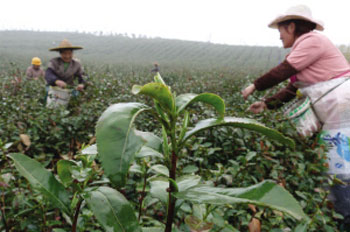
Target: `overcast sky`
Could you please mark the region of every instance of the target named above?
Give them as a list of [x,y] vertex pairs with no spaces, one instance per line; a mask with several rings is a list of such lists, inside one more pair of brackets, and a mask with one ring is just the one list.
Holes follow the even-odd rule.
[[102,31],[106,33],[123,33],[155,37],[170,38],[237,45],[266,45],[281,46],[278,31],[267,27],[267,24],[279,14],[283,13],[291,6],[298,4],[305,4],[311,8],[314,18],[322,20],[325,24],[325,34],[336,44],[350,45],[350,27],[349,22],[350,0],[344,0],[238,0],[140,0],[54,0],[8,0],[1,2],[0,13],[0,30],[9,29],[17,29],[49,31],[72,31],[89,32]]

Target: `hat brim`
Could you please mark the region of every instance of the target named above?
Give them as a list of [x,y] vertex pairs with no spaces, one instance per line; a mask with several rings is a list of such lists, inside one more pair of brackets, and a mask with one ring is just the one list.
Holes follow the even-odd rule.
[[58,47],[49,49],[49,51],[54,51],[69,50],[78,50],[83,49],[83,47],[77,46],[72,46],[68,47]]
[[284,21],[295,19],[303,20],[311,22],[316,24],[316,30],[323,31],[324,29],[323,23],[317,20],[312,19],[298,15],[283,15],[279,16],[270,23],[267,25],[271,28],[277,29],[278,28],[278,24]]

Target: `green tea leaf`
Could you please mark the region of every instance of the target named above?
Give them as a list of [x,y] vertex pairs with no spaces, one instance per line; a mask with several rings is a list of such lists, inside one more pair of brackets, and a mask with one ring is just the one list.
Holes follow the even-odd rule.
[[70,185],[73,181],[74,180],[72,177],[71,171],[71,167],[76,166],[75,162],[68,160],[59,160],[57,163],[57,172],[60,179],[65,186],[66,186]]
[[264,182],[245,188],[219,188],[203,185],[195,186],[187,190],[175,193],[176,198],[184,199],[199,204],[212,204],[216,205],[235,204],[239,203],[250,204],[267,207],[286,213],[299,220],[310,220],[304,213],[301,207],[291,194],[282,187],[271,181],[264,181]]
[[307,222],[304,222],[300,223],[296,228],[295,227],[293,231],[296,232],[307,232],[308,226],[309,223]]
[[143,145],[145,146],[153,149],[157,151],[161,151],[162,147],[162,139],[157,136],[153,133],[149,132],[145,132],[137,130],[136,131],[136,135],[140,136],[146,143]]
[[168,199],[168,193],[166,190],[169,186],[169,182],[167,178],[163,177],[158,177],[156,178],[151,178],[153,179],[149,181],[150,185],[150,195],[151,193],[152,197],[157,198],[163,202],[163,203],[167,203]]
[[179,191],[184,191],[194,186],[198,185],[201,179],[201,177],[197,175],[186,175],[184,176],[178,177],[176,181],[179,188]]
[[[168,193],[165,189],[169,188],[169,180],[166,178],[162,177],[159,177],[155,178],[151,178],[150,183],[151,187],[150,192],[152,196],[159,199],[163,202],[166,203],[168,199]],[[187,176],[182,176],[177,178],[176,182],[179,191],[184,191],[194,186],[198,185],[201,178],[200,176],[194,175],[185,175]]]
[[209,232],[212,228],[214,224],[211,222],[207,222],[203,221],[200,219],[192,215],[187,215],[185,219],[185,223],[190,227],[191,231],[196,232]]
[[221,126],[231,126],[239,128],[243,128],[258,132],[270,138],[287,145],[293,148],[295,147],[295,141],[285,136],[276,130],[269,128],[253,119],[242,118],[230,117],[226,117],[222,119],[208,119],[200,121],[196,124],[194,128],[186,133],[183,141],[185,141],[200,131],[214,127]]
[[198,94],[189,93],[187,94],[183,94],[176,97],[176,104],[177,114],[179,114],[188,106],[193,103],[198,102],[203,102],[207,104],[211,105],[215,108],[219,115],[219,118],[223,118],[225,113],[225,104],[222,98],[215,94],[210,93],[206,93]]
[[112,232],[118,231],[131,232],[141,232],[141,228],[139,225],[133,209],[131,205],[123,195],[117,191],[111,188],[107,187],[101,187],[87,192],[85,199],[99,222],[104,227],[105,231]]
[[193,165],[189,165],[187,166],[182,169],[182,173],[194,173],[198,171],[199,169],[197,166]]
[[97,123],[96,130],[96,134],[98,153],[101,160],[103,169],[104,169],[105,173],[116,186],[121,187],[125,185],[127,172],[135,154],[139,151],[145,142],[136,132],[133,126],[133,123],[138,114],[148,109],[148,106],[138,103],[119,103],[109,107],[101,116]]
[[169,171],[167,167],[163,165],[157,164],[158,165],[154,165],[150,167],[150,171],[152,170],[159,174],[169,177]]
[[96,144],[92,144],[94,145],[91,145],[82,150],[81,153],[85,155],[94,155],[98,154],[97,149],[97,148]]
[[135,157],[138,158],[153,157],[164,158],[163,154],[149,147],[145,146],[144,145],[138,153],[137,153]]
[[175,107],[175,104],[174,99],[170,90],[169,87],[164,84],[160,83],[149,83],[141,87],[136,85],[137,86],[134,85],[132,89],[132,93],[137,94],[143,94],[153,98],[155,100],[168,112],[173,112]]
[[158,71],[154,77],[154,81],[158,83],[162,83],[162,84],[166,85],[166,84],[161,76],[159,72]]
[[27,179],[34,189],[36,189],[46,197],[57,207],[66,213],[70,215],[70,192],[66,191],[64,187],[55,177],[52,173],[47,170],[38,162],[22,154],[17,153],[13,153],[8,155],[14,162],[16,168],[22,176]]
[[142,230],[142,232],[163,232],[164,230],[164,228],[158,227],[143,227]]

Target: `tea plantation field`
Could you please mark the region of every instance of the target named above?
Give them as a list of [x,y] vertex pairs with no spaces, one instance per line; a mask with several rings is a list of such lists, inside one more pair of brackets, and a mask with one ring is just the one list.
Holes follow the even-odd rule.
[[[325,174],[327,168],[324,148],[316,144],[317,138],[304,139],[299,137],[290,123],[283,119],[281,112],[272,111],[254,115],[246,111],[250,103],[263,96],[267,92],[257,93],[245,102],[239,92],[256,77],[277,63],[285,53],[278,48],[243,47],[168,40],[124,37],[129,43],[123,47],[111,37],[96,37],[101,43],[88,42],[91,35],[82,36],[74,33],[69,35],[72,42],[87,47],[77,57],[82,60],[88,77],[88,88],[77,97],[72,99],[67,107],[52,109],[45,107],[45,84],[38,81],[28,81],[22,76],[34,52],[22,47],[10,54],[10,49],[0,42],[0,99],[0,231],[164,231],[167,225],[170,204],[167,197],[170,190],[177,198],[172,223],[172,231],[338,231],[338,223],[342,218],[334,210],[327,198],[326,186],[330,183]],[[136,118],[131,130],[137,129],[136,135],[128,134],[130,140],[143,136],[152,149],[134,156],[127,163],[123,185],[111,175],[103,156],[95,149],[96,139],[96,125],[103,112],[112,104],[138,102],[139,106],[160,107],[155,111],[146,109]],[[154,75],[151,71],[154,60],[160,63],[160,74],[172,93],[178,96],[187,93],[212,93],[221,97],[225,105],[225,117],[236,117],[255,120],[295,141],[295,147],[269,136],[236,126],[215,127],[200,131],[182,142],[179,150],[173,145],[184,136],[181,128],[192,130],[203,119],[220,117],[219,97],[212,103],[204,97],[189,105],[184,113],[177,115],[178,122],[167,127],[162,123],[173,118],[160,101],[155,101],[147,94],[136,95],[131,92],[133,86],[154,82]],[[180,195],[199,184],[220,190],[207,195],[223,194],[214,203],[200,194],[190,199]],[[272,182],[278,185],[274,187],[257,186],[258,191],[249,196],[256,201],[248,201],[249,195],[236,189],[264,183],[269,186]],[[0,36],[0,41],[12,38],[14,44],[31,44],[35,40],[16,42],[17,32],[0,32],[0,34],[8,33],[7,37]],[[45,51],[53,45],[46,41],[39,55],[45,60],[54,55]],[[175,160],[171,159],[173,151],[177,151],[175,176],[171,176],[172,170],[166,168]],[[270,199],[264,199],[262,191],[269,192],[274,188],[281,192]],[[56,38],[63,34],[47,33],[45,41]],[[225,190],[235,192],[233,197],[221,193]],[[156,140],[149,134],[143,134],[138,131],[152,131]],[[117,47],[107,48],[108,40]],[[32,34],[43,40],[42,36],[31,32],[20,32]],[[106,141],[115,135],[103,135]],[[166,136],[166,132],[173,133],[176,137]],[[158,151],[154,148],[159,138]],[[111,151],[120,149],[116,145]],[[125,59],[121,56],[118,52],[125,54]],[[296,204],[302,211],[298,212]]]

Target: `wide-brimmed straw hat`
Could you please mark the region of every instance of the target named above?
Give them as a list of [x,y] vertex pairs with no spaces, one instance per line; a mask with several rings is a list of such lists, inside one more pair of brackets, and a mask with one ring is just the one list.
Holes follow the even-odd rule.
[[58,47],[52,48],[48,50],[51,51],[59,51],[63,50],[68,49],[74,50],[83,49],[82,47],[78,46],[74,46],[66,39],[64,39],[59,45]]
[[278,23],[289,20],[294,19],[296,19],[308,21],[316,24],[316,30],[324,31],[324,25],[322,21],[314,19],[312,16],[311,10],[307,6],[303,5],[298,5],[288,9],[285,14],[280,15],[275,18],[268,26],[271,28],[278,28]]

